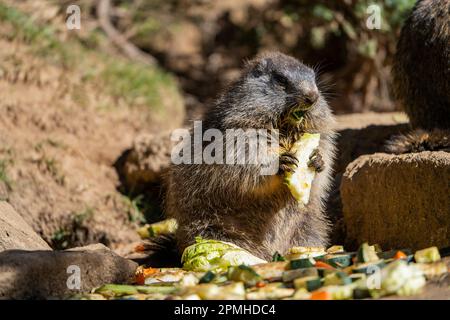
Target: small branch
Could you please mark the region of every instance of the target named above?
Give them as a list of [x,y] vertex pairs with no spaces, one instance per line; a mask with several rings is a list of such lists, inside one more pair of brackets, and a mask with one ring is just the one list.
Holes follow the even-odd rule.
[[110,19],[111,1],[109,0],[98,0],[96,9],[99,22],[99,24],[113,44],[120,48],[127,57],[135,61],[150,65],[154,65],[157,64],[157,60],[152,56],[144,52],[137,47],[133,44],[128,41],[112,24]]

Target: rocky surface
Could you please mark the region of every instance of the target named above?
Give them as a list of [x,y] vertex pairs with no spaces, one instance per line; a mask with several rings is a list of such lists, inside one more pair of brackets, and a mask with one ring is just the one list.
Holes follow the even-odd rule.
[[347,243],[352,244],[366,241],[379,244],[384,248],[405,247],[416,249],[432,246],[445,247],[450,245],[450,154],[445,152],[423,152],[414,154],[392,155],[379,153],[360,157],[349,165],[344,173],[340,189],[342,200]]
[[11,249],[34,250],[51,250],[50,246],[37,234],[15,210],[10,204],[4,201],[0,201],[0,252],[6,250]]
[[[13,250],[4,251],[0,253],[0,299],[42,299],[66,297],[81,292],[88,292],[94,288],[106,283],[128,283],[134,275],[138,264],[117,255],[103,245],[98,244],[62,251],[51,251],[39,250],[35,251]],[[79,286],[76,285],[79,273]]]

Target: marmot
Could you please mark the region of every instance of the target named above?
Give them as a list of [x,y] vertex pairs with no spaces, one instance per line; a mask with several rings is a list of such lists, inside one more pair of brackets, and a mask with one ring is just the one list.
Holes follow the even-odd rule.
[[395,96],[403,106],[409,118],[414,131],[405,135],[398,136],[389,141],[387,147],[388,151],[395,153],[420,152],[426,150],[445,150],[450,151],[450,0],[418,0],[411,14],[404,24],[398,43],[392,71]]
[[[179,226],[175,236],[179,252],[195,241],[196,236],[230,242],[247,250],[260,258],[269,259],[277,251],[283,253],[293,246],[323,246],[327,244],[329,226],[324,210],[324,203],[330,183],[330,176],[335,149],[334,117],[324,97],[318,88],[315,72],[294,58],[281,53],[265,53],[248,62],[240,78],[229,86],[206,113],[202,123],[203,132],[212,128],[217,129],[224,133],[228,129],[278,129],[280,145],[285,152],[277,155],[280,164],[278,173],[271,175],[261,175],[261,165],[199,164],[173,164],[167,174],[165,208],[166,214],[177,219]],[[320,133],[320,143],[309,164],[317,173],[312,185],[309,203],[301,209],[283,181],[284,174],[295,166],[297,160],[291,153],[290,148],[302,133]],[[300,104],[309,106],[301,122],[286,121],[287,116]]]

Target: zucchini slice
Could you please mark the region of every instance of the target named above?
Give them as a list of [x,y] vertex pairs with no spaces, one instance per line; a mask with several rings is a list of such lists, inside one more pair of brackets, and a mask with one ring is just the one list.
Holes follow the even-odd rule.
[[263,279],[262,278],[255,270],[250,267],[246,265],[240,265],[236,267],[232,266],[228,268],[228,272],[227,275],[228,279],[234,281],[243,282],[248,286],[255,286],[257,282],[261,281]]
[[327,249],[326,252],[330,254],[343,253],[345,252],[344,247],[341,245],[333,245],[333,246]]
[[430,263],[440,261],[441,258],[440,255],[438,248],[434,246],[434,247],[427,248],[422,250],[416,251],[414,258],[417,263]]
[[303,288],[304,288],[311,292],[312,291],[316,290],[322,286],[321,278],[313,276],[309,276],[309,277],[298,278],[294,280],[294,285],[297,290]]
[[379,258],[377,254],[374,246],[369,246],[368,243],[363,243],[358,250],[357,255],[357,261],[361,263],[374,262],[379,260]]
[[293,269],[310,268],[315,266],[315,260],[312,258],[306,258],[304,259],[291,260],[290,263],[290,268]]
[[199,283],[209,283],[213,281],[215,279],[216,275],[215,273],[211,271],[208,271],[200,278]]
[[298,278],[309,277],[313,276],[314,277],[319,277],[319,274],[317,269],[312,267],[310,268],[306,268],[290,270],[284,271],[282,277],[283,282],[290,282]]
[[380,260],[375,262],[362,263],[355,265],[353,269],[352,270],[353,273],[361,273],[369,275],[373,273],[373,270],[376,270],[376,268],[380,268],[380,269],[386,266],[386,262],[384,260]]
[[291,150],[295,153],[295,157],[298,159],[298,164],[294,171],[295,172],[289,172],[285,174],[285,182],[294,197],[301,205],[306,206],[309,202],[309,200],[312,183],[316,173],[314,169],[308,166],[309,160],[315,149],[318,148],[320,140],[320,134],[316,134],[304,133],[301,137],[293,146]]
[[350,266],[352,263],[352,259],[351,255],[345,254],[336,254],[334,255],[329,255],[325,256],[325,262],[336,268],[344,268]]
[[325,286],[332,285],[347,285],[352,283],[352,280],[346,273],[340,271],[326,275],[324,279],[324,284]]

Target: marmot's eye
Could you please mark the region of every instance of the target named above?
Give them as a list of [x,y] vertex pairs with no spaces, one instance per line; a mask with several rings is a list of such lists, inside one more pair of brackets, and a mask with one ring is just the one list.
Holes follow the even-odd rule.
[[263,74],[262,70],[261,69],[257,67],[258,68],[253,69],[251,72],[252,76],[256,78],[258,78],[262,76]]
[[288,79],[283,75],[278,73],[274,73],[273,76],[274,81],[279,85],[285,87],[287,87],[288,83]]

